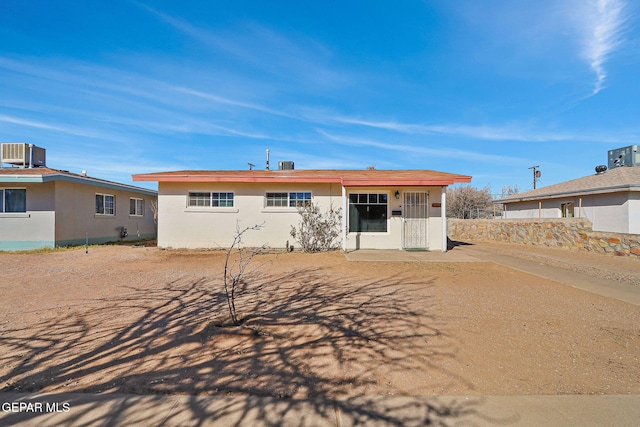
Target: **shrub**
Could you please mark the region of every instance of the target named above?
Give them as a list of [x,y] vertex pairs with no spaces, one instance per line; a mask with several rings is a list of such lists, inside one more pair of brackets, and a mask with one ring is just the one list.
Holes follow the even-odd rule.
[[301,219],[297,229],[292,225],[290,234],[304,252],[316,252],[334,250],[340,247],[341,226],[342,216],[340,209],[334,209],[332,204],[327,212],[323,213],[317,204],[313,203],[309,203],[298,209]]

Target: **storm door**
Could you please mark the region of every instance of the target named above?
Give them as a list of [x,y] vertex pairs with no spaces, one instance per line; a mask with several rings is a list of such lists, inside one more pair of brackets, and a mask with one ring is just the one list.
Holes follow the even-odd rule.
[[421,192],[411,191],[404,193],[403,222],[404,229],[403,232],[403,249],[428,249],[428,192]]

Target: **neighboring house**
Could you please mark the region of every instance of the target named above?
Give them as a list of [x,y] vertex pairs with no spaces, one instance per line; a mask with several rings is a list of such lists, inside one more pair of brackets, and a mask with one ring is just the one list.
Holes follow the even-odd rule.
[[166,248],[209,248],[230,246],[238,226],[242,228],[264,223],[262,230],[245,235],[244,244],[251,246],[267,245],[284,248],[287,242],[294,243],[290,235],[291,227],[300,224],[299,207],[308,202],[316,203],[322,210],[342,208],[342,249],[425,249],[446,251],[446,237],[445,196],[447,186],[459,182],[470,182],[470,176],[425,170],[290,170],[201,171],[179,171],[133,175],[133,181],[158,181],[158,246]]
[[155,238],[156,232],[151,204],[157,202],[157,193],[154,191],[45,167],[12,167],[0,169],[0,250],[21,250],[83,244],[87,241],[91,244],[122,240],[123,228],[129,233],[125,240],[137,240],[139,232],[140,238]]
[[640,166],[618,167],[596,174],[523,193],[511,195],[495,202],[503,204],[503,218],[509,219],[520,218],[554,218],[569,217],[586,218],[592,222],[594,231],[601,231],[640,234]]

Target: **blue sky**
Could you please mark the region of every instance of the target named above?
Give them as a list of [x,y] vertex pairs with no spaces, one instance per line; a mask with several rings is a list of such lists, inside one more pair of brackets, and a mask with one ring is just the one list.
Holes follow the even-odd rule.
[[[628,0],[572,0],[278,1],[137,1],[1,0],[0,5],[0,141],[29,142],[47,149],[48,166],[131,184],[131,174],[186,169],[248,169],[248,161],[264,169],[265,150],[270,148],[272,165],[281,160],[294,160],[297,169],[331,168],[362,169],[374,164],[378,169],[430,169],[472,175],[474,187],[490,186],[495,194],[505,185],[517,185],[522,192],[532,188],[532,165],[541,166],[540,187],[594,173],[594,166],[607,163],[607,150],[640,143],[640,71],[639,2]],[[154,183],[135,184],[155,188]]]

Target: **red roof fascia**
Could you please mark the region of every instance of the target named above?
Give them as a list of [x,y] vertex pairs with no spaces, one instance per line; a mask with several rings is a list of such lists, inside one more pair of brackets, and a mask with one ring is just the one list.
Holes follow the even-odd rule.
[[467,179],[459,179],[453,177],[450,179],[386,179],[382,180],[370,179],[344,179],[341,183],[346,187],[382,186],[446,186],[461,182],[471,182],[471,178]]
[[175,182],[207,182],[260,183],[288,183],[292,182],[301,183],[341,183],[340,177],[333,177],[321,176],[315,177],[309,176],[305,177],[277,176],[270,177],[262,176],[224,176],[202,175],[172,175],[150,174],[148,175],[133,175],[133,181],[140,181]]
[[286,174],[279,174],[274,171],[266,174],[241,174],[189,173],[157,173],[133,175],[133,181],[182,182],[225,182],[266,183],[340,183],[345,186],[353,187],[374,186],[445,186],[457,183],[466,183],[471,182],[471,176],[447,174],[430,178],[410,177],[395,177],[391,176],[377,177],[351,177],[352,171],[327,173],[319,170],[316,175]]

